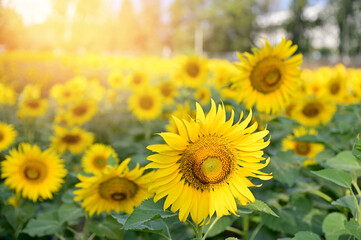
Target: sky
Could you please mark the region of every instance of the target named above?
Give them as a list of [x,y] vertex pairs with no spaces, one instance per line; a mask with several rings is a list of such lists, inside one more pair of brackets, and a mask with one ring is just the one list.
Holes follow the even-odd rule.
[[[13,7],[18,13],[22,16],[24,24],[28,26],[28,25],[37,24],[44,22],[50,16],[52,12],[52,7],[51,0],[3,0],[4,5]],[[280,4],[279,5],[280,10],[286,10],[292,1],[293,0],[279,0]],[[163,9],[167,9],[174,0],[161,0]],[[324,4],[328,0],[309,0],[310,5],[320,4]],[[141,7],[140,4],[140,0],[132,0],[135,10],[139,11]],[[114,2],[113,3],[115,9],[119,9],[121,5],[122,0],[110,0]]]

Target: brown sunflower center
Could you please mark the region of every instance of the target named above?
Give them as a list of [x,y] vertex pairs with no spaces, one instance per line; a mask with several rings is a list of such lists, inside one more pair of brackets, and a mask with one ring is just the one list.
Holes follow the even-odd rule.
[[94,158],[93,163],[95,167],[99,169],[103,169],[106,165],[106,161],[107,162],[105,158],[102,156],[98,156]]
[[98,190],[101,197],[107,200],[120,201],[124,200],[125,199],[129,199],[135,196],[138,190],[138,185],[133,182],[125,178],[118,177],[114,177],[102,182],[99,186],[99,190]]
[[3,133],[0,131],[0,141],[1,141],[5,138]]
[[75,144],[79,142],[80,140],[80,136],[75,134],[66,134],[62,139],[62,141],[68,144]]
[[80,106],[75,106],[77,107],[73,108],[72,112],[75,114],[73,115],[80,116],[84,115],[87,111],[88,109],[86,105],[78,105]]
[[171,95],[173,91],[172,86],[168,84],[163,84],[165,85],[162,85],[160,90],[161,90],[162,95],[165,97],[167,97]]
[[46,166],[42,162],[34,160],[30,160],[32,161],[29,161],[25,164],[23,172],[24,176],[27,180],[34,181],[39,181],[45,178],[47,173]]
[[35,109],[39,107],[40,105],[39,101],[35,100],[28,100],[30,101],[26,101],[28,102],[26,103],[28,107],[33,108],[31,109]]
[[310,152],[311,148],[310,144],[307,142],[296,142],[295,147],[295,153],[299,155],[306,155]]
[[339,82],[335,82],[331,84],[329,88],[330,92],[332,95],[336,95],[340,92],[341,88],[340,84]]
[[262,93],[267,94],[275,91],[281,87],[282,81],[282,74],[280,68],[282,65],[282,61],[275,57],[268,57],[259,62],[254,68],[252,72],[250,77],[253,88]]
[[238,158],[235,149],[224,139],[217,136],[204,136],[197,141],[189,145],[183,153],[182,157],[180,160],[180,167],[186,181],[190,183],[194,188],[208,189],[217,184],[225,182],[230,174],[236,166]]
[[312,118],[317,116],[321,113],[322,109],[322,105],[316,102],[312,102],[307,104],[303,107],[302,113],[307,117]]
[[138,85],[139,83],[140,85],[143,79],[141,75],[138,74],[134,75],[134,76],[132,80],[133,84]]
[[197,77],[200,71],[200,67],[199,67],[198,63],[194,62],[188,62],[186,66],[186,71],[189,76],[193,78]]
[[70,97],[71,95],[72,94],[68,91],[66,91],[63,93],[64,97]]
[[152,97],[147,95],[146,95],[139,97],[139,105],[142,109],[147,110],[151,109],[153,107],[154,103],[154,101]]

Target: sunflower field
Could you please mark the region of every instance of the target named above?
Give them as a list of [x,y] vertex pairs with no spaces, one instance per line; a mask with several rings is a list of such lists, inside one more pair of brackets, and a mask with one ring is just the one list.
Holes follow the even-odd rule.
[[297,46],[285,38],[276,45],[263,38],[262,45],[249,52],[238,53],[239,61],[233,62],[194,55],[169,58],[151,57],[125,57],[96,54],[80,55],[14,51],[0,54],[0,239],[177,239],[316,240],[361,239],[361,191],[359,186],[361,174],[361,69],[347,68],[343,64],[312,69],[301,68],[303,57],[297,50]]

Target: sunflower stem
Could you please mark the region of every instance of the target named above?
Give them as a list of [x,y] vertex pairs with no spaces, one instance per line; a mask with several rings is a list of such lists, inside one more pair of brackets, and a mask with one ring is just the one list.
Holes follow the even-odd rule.
[[205,233],[202,239],[203,240],[205,240],[207,236],[210,231],[214,226],[215,224],[220,218],[216,217],[216,218],[209,227]]
[[197,233],[197,229],[191,221],[187,219],[186,221],[193,229],[195,233]]
[[359,187],[358,186],[357,181],[353,181],[352,183],[357,192],[360,197],[361,195],[361,191]]
[[234,227],[228,226],[226,229],[226,231],[228,231],[232,232],[241,236],[243,236],[243,232],[240,230]]
[[246,216],[244,216],[243,221],[243,240],[248,240],[248,236],[249,224],[249,218],[246,214]]
[[254,240],[256,237],[256,236],[262,227],[263,225],[263,223],[260,223],[255,229],[252,234],[250,238],[250,240]]
[[85,222],[83,230],[83,235],[82,240],[87,240],[87,237],[89,233],[89,227],[90,219],[87,213],[85,216]]
[[203,226],[201,225],[197,225],[196,238],[197,240],[201,240],[202,238]]

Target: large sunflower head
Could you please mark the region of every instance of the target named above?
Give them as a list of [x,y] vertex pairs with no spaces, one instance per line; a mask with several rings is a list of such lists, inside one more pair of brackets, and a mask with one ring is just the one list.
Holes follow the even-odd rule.
[[328,123],[332,118],[336,110],[336,105],[325,100],[321,98],[309,98],[311,97],[305,99],[296,105],[292,111],[292,117],[300,123],[306,126],[316,126]]
[[142,201],[152,196],[148,191],[148,187],[151,179],[151,173],[143,174],[144,170],[137,165],[135,169],[129,171],[127,164],[129,163],[130,159],[126,159],[118,166],[106,169],[105,171],[100,174],[90,177],[79,175],[80,182],[75,186],[81,189],[74,191],[76,201],[82,201],[82,205],[90,215],[97,214],[104,212],[110,213],[111,211],[120,212],[125,212],[129,214],[133,211],[134,207],[138,206]]
[[67,124],[71,126],[72,125],[81,125],[84,123],[88,122],[95,114],[97,110],[97,103],[95,100],[91,99],[85,99],[74,104],[70,107],[66,114]]
[[283,140],[282,145],[282,150],[285,151],[289,150],[293,150],[295,154],[305,156],[310,159],[306,160],[311,160],[320,152],[325,148],[322,144],[308,142],[300,141],[295,140],[295,138],[301,137],[307,135],[317,135],[317,131],[314,129],[307,129],[304,127],[300,127],[295,129],[294,130],[293,134],[289,135]]
[[13,126],[5,123],[0,122],[0,152],[7,149],[14,141],[16,137],[17,133]]
[[107,160],[111,157],[113,157],[116,162],[118,162],[118,158],[116,153],[112,147],[104,145],[105,144],[93,144],[85,153],[82,159],[82,165],[85,171],[91,173],[95,174],[100,173],[105,170],[106,170],[107,166]]
[[129,99],[129,107],[135,116],[140,120],[153,120],[160,116],[163,107],[161,94],[157,88],[149,86],[143,87],[135,91]]
[[240,54],[238,55],[241,61],[235,66],[240,70],[239,77],[234,79],[234,85],[239,94],[239,100],[244,102],[244,103],[248,109],[252,108],[256,104],[258,111],[268,113],[279,113],[288,103],[292,94],[296,91],[299,86],[300,66],[302,62],[302,55],[299,54],[292,56],[297,49],[296,45],[291,46],[293,42],[283,39],[279,45],[272,47],[266,39],[265,44],[261,49],[253,49],[253,55],[248,53]]
[[55,126],[55,136],[51,137],[51,147],[57,151],[61,153],[65,152],[67,150],[74,154],[79,154],[81,153],[94,142],[94,137],[92,133],[87,132],[84,130],[80,128],[75,127],[75,128],[70,129],[60,126]]
[[18,150],[13,149],[2,163],[2,172],[1,177],[6,178],[4,183],[18,193],[21,193],[24,198],[28,198],[35,202],[40,199],[51,199],[54,192],[57,192],[61,187],[67,172],[64,166],[63,160],[61,160],[57,154],[50,150],[41,151],[41,149],[37,146],[24,143],[20,145]]
[[210,217],[215,213],[220,217],[237,211],[236,198],[243,204],[256,200],[248,187],[255,186],[247,177],[259,178],[265,180],[273,177],[259,170],[268,165],[269,159],[262,163],[265,159],[263,155],[263,149],[269,145],[269,140],[263,140],[268,133],[268,129],[254,133],[258,126],[257,122],[249,126],[252,116],[251,112],[243,122],[239,121],[234,124],[234,111],[227,121],[224,106],[219,105],[218,110],[213,100],[210,111],[206,116],[201,107],[197,104],[196,120],[191,119],[190,121],[173,117],[178,129],[177,133],[159,133],[166,143],[148,146],[149,149],[157,153],[148,157],[151,162],[145,168],[158,168],[154,175],[150,190],[156,193],[154,200],[157,201],[161,198],[166,197],[164,209],[170,207],[173,212],[179,211],[179,219],[184,222],[190,213],[194,222],[201,223],[209,216]]

